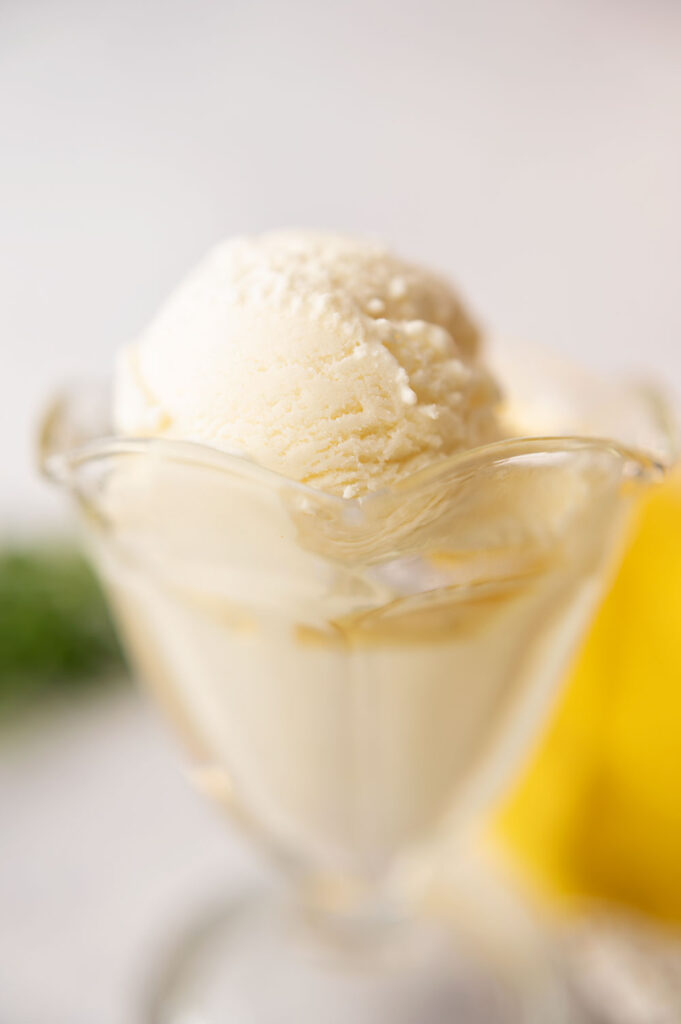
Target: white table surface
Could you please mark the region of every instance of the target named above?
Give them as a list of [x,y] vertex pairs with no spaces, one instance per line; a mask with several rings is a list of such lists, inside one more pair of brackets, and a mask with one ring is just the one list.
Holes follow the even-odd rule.
[[[31,457],[37,410],[57,381],[76,375],[107,373],[116,346],[140,329],[166,291],[209,244],[223,234],[294,224],[384,235],[406,253],[449,271],[493,331],[549,344],[594,366],[646,366],[681,392],[681,5],[675,0],[338,0],[228,0],[4,0],[0,5],[0,270],[0,531],[18,532],[65,521],[64,505],[36,479]],[[137,698],[123,691],[60,713],[20,735],[0,738],[0,1024],[131,1024],[134,995],[148,951],[199,894],[247,871],[248,859],[214,814],[186,786],[174,747]]]
[[[78,703],[62,703],[25,720],[20,729],[0,731],[0,1023],[5,1024],[149,1024],[143,1009],[148,986],[188,926],[205,919],[211,908],[243,893],[267,876],[251,848],[210,805],[193,791],[183,773],[181,753],[152,708],[129,685],[95,691]],[[592,1024],[675,1024],[681,1004],[681,941],[671,944],[669,935],[607,917],[545,921],[551,930],[541,933],[538,907],[527,916],[512,893],[465,859],[449,862],[441,895],[445,906],[480,926],[480,919],[493,922],[505,958],[513,948],[520,968],[533,971],[550,948],[572,974],[589,1006],[600,1008]]]
[[193,792],[183,774],[180,754],[161,723],[128,685],[60,707],[25,722],[21,730],[0,733],[0,1016],[1,1024],[136,1024],[140,989],[168,940],[201,905],[252,882],[255,870],[249,852],[212,808]]

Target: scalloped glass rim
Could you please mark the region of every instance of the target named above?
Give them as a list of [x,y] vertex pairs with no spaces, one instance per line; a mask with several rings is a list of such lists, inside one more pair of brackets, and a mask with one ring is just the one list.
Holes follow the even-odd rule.
[[661,396],[647,390],[651,408],[659,428],[662,445],[669,452],[669,460],[664,460],[609,438],[574,435],[515,436],[453,454],[414,472],[392,487],[349,498],[331,494],[290,478],[257,463],[245,455],[226,451],[196,441],[92,434],[72,446],[60,444],[60,436],[66,435],[64,429],[73,419],[76,391],[73,387],[58,394],[49,405],[42,419],[39,436],[39,466],[49,479],[64,486],[72,486],[82,468],[96,461],[122,455],[151,455],[176,462],[187,463],[249,478],[262,486],[288,490],[317,503],[324,502],[347,515],[367,510],[370,506],[396,502],[420,489],[431,487],[439,481],[466,478],[482,467],[530,456],[552,456],[590,450],[608,453],[624,462],[622,476],[649,481],[660,478],[673,460],[675,446],[671,425],[673,421]]

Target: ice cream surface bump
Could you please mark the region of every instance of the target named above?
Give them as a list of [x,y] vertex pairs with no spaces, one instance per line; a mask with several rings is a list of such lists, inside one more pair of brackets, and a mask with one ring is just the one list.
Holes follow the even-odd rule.
[[114,422],[119,433],[197,441],[246,456],[266,467],[330,493],[351,497],[390,486],[439,458],[496,439],[500,433],[496,415],[498,388],[479,358],[480,335],[446,280],[399,258],[376,243],[320,233],[282,232],[229,240],[215,247],[165,304],[142,336],[119,355],[114,390]]

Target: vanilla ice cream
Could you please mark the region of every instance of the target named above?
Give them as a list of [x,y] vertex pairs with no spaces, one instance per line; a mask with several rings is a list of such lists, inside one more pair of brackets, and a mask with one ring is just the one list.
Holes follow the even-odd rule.
[[187,738],[200,779],[273,842],[318,868],[375,874],[435,835],[469,798],[488,794],[522,748],[550,698],[564,659],[598,595],[604,561],[620,510],[624,456],[609,446],[501,440],[499,390],[481,358],[479,334],[446,282],[373,244],[318,234],[283,233],[227,242],[215,249],[172,297],[140,339],[121,354],[116,371],[114,421],[121,437],[91,466],[85,503],[94,550],[136,665]]
[[495,439],[499,434],[495,411],[499,391],[479,358],[480,335],[447,282],[432,273],[404,261],[377,244],[332,235],[284,232],[252,238],[238,238],[218,245],[176,291],[138,341],[121,353],[116,376],[114,417],[117,431],[128,436],[155,436],[197,441],[248,456],[255,462],[330,493],[351,497],[390,485],[439,458]]

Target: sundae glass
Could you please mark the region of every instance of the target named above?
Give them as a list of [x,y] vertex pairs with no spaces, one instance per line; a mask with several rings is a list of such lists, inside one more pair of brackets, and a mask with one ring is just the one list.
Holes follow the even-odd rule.
[[[645,392],[594,388],[595,402],[560,379],[544,377],[541,394],[563,395],[551,408],[573,410],[573,430],[560,437],[548,422],[543,436],[514,436],[449,456],[390,487],[359,498],[331,495],[208,445],[161,438],[132,439],[114,436],[105,414],[111,405],[101,388],[78,388],[58,398],[44,420],[41,463],[46,474],[73,494],[133,668],[165,711],[185,744],[195,781],[279,859],[291,886],[236,903],[176,960],[146,1009],[155,1024],[299,1021],[486,1023],[575,1020],[554,989],[529,998],[496,966],[480,962],[469,941],[442,934],[422,908],[428,873],[442,849],[509,779],[549,710],[567,662],[602,592],[635,495],[659,476],[672,451],[662,406]],[[587,402],[594,433],[583,435],[574,408]]]

